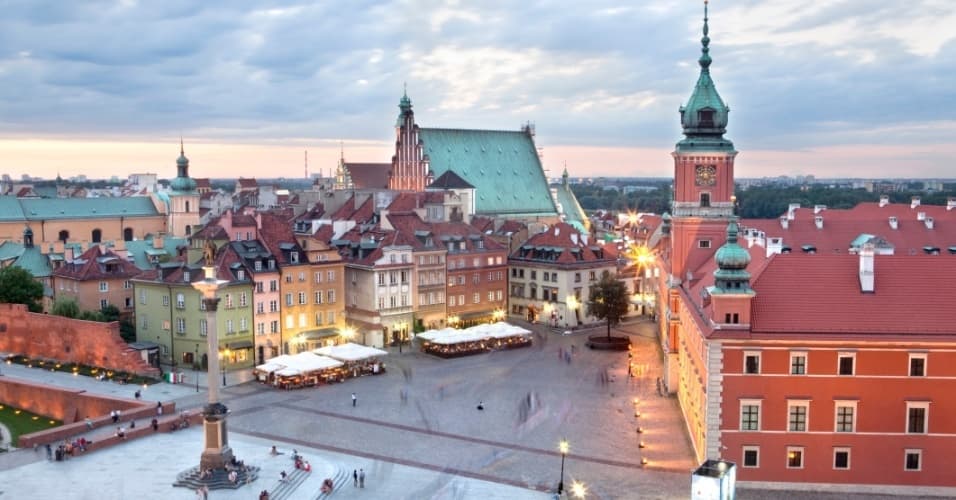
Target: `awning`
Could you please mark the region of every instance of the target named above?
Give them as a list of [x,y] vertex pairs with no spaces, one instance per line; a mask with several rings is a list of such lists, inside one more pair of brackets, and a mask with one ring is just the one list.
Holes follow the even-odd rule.
[[330,337],[338,336],[340,332],[334,327],[320,329],[307,331],[301,333],[304,339],[309,340],[317,340]]
[[254,347],[253,342],[248,340],[241,340],[243,341],[238,341],[226,344],[227,348],[233,350],[242,349],[246,349]]

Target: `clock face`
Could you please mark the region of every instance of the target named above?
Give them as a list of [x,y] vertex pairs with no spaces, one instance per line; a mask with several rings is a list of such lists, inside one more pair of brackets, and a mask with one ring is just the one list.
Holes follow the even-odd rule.
[[716,182],[716,167],[713,165],[696,165],[696,184],[699,186],[713,186]]

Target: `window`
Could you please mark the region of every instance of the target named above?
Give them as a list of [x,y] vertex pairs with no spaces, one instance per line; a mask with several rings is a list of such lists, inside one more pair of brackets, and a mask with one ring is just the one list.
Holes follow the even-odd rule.
[[241,269],[237,271],[237,278],[240,282],[241,281],[245,280],[245,271]]
[[761,402],[758,400],[742,400],[740,404],[741,412],[741,418],[740,431],[756,431],[760,429],[759,423]]
[[378,299],[378,309],[381,310],[385,309],[385,298],[384,296],[380,296]]
[[698,240],[698,247],[703,249],[710,248],[711,248],[711,241],[709,240]]
[[265,323],[261,322],[257,324],[257,334],[260,335],[264,335],[265,333]]
[[183,335],[186,331],[186,322],[184,318],[177,318],[176,320],[177,328],[177,332]]
[[322,304],[323,302],[323,293],[322,291],[318,291],[314,293],[315,299],[315,304]]
[[225,307],[228,308],[233,308],[234,306],[232,294],[226,294],[225,297]]
[[464,285],[465,283],[465,276],[463,275],[459,275],[457,278],[457,284],[460,285]]
[[316,312],[315,315],[315,326],[322,326],[323,316],[322,312]]
[[306,276],[305,272],[299,272],[298,275],[298,281],[301,282],[305,282],[306,280]]
[[327,311],[327,323],[330,324],[334,324],[335,322],[335,311]]
[[295,328],[295,324],[293,315],[289,314],[287,314],[285,320],[285,327],[289,329]]
[[226,322],[226,334],[230,334],[235,333],[234,325],[234,321],[231,319],[227,319]]
[[290,260],[292,264],[297,264],[299,259],[299,255],[298,252],[294,251],[290,253]]
[[336,298],[335,291],[334,289],[331,289],[327,291],[327,301],[329,304],[333,304],[336,302]]
[[100,304],[100,308],[101,310],[105,308],[109,305],[109,303],[107,299],[100,299],[99,304]]
[[200,336],[204,337],[207,336],[208,332],[208,327],[207,320],[205,319],[200,319],[199,325],[200,327]]
[[142,314],[141,317],[141,324],[143,329],[147,329],[148,327],[148,323],[147,316],[146,314]]
[[126,289],[130,289],[134,286],[132,286],[132,282],[128,280],[124,281],[124,285],[123,288]]
[[850,448],[834,448],[834,454],[833,469],[840,470],[846,470],[850,469]]
[[298,319],[298,323],[299,327],[305,327],[308,325],[307,321],[307,317],[305,313],[299,313]]
[[335,280],[335,271],[333,270],[328,270],[326,278],[327,278],[327,282],[334,282]]
[[791,432],[805,432],[807,428],[809,401],[792,401],[788,403],[788,413],[789,417],[788,424],[788,430]]
[[269,304],[269,311],[272,312],[278,312],[279,308],[278,307],[278,301],[274,300],[271,300]]
[[270,280],[270,292],[274,292],[278,290],[278,284],[277,280]]
[[855,432],[855,416],[857,403],[854,401],[839,401],[835,403],[836,420],[835,423],[835,432]]
[[448,298],[448,305],[453,307],[456,306],[456,296],[452,295],[451,294]]
[[909,356],[909,376],[916,377],[922,377],[926,376],[926,353],[911,353]]
[[921,471],[921,458],[922,450],[916,449],[905,449],[904,470],[909,471]]
[[264,283],[260,281],[257,281],[256,284],[256,293],[263,293],[264,291]]
[[257,261],[254,262],[254,271],[258,272],[262,271],[263,267],[262,265],[262,261],[257,260]]
[[854,375],[854,369],[855,353],[840,353],[838,357],[838,375]]
[[141,290],[140,295],[140,303],[145,305],[146,303],[147,305],[147,295],[146,290]]
[[239,296],[239,306],[242,307],[246,307],[247,305],[247,296],[246,292],[241,292]]
[[164,307],[168,307],[169,305],[169,296],[167,295],[163,295],[162,302],[162,304]]
[[381,286],[385,286],[385,274],[383,273],[379,273],[378,276],[378,285]]
[[807,360],[806,353],[802,352],[797,353],[790,353],[790,373],[796,375],[802,375],[806,374],[806,362]]
[[530,279],[535,280],[537,279],[537,274],[536,270],[531,270],[530,275]]
[[314,276],[315,283],[322,283],[322,272],[316,272],[315,271]]
[[487,294],[487,298],[488,302],[490,302],[494,301],[494,291],[489,291]]
[[700,205],[702,208],[706,208],[710,207],[710,193],[700,193]]
[[753,446],[743,446],[743,467],[750,468],[755,468],[759,467],[759,447]]
[[928,425],[928,402],[907,402],[907,433],[926,433]]
[[99,283],[99,291],[102,292],[107,292],[108,290],[108,282],[102,281],[100,282]]
[[272,320],[270,323],[270,333],[274,334],[279,332],[279,321],[277,320]]
[[744,374],[760,374],[760,352],[744,352]]
[[575,272],[574,275],[574,282],[577,283],[581,281],[581,273],[579,272]]
[[294,302],[293,301],[293,296],[291,293],[287,293],[286,296],[286,305],[288,306],[292,306]]
[[803,462],[803,455],[804,451],[803,447],[787,447],[787,468],[795,468],[802,469],[804,465]]
[[293,277],[291,273],[285,275],[285,282],[288,283],[292,283],[293,281]]
[[301,305],[307,304],[307,296],[305,292],[298,292],[298,303]]
[[480,293],[477,293],[477,292],[473,294],[473,303],[478,304],[480,301]]

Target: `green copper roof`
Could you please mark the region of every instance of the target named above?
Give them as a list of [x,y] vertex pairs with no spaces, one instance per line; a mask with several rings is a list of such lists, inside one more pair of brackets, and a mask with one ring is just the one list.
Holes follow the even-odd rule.
[[587,226],[589,222],[585,213],[569,186],[565,177],[565,182],[552,186],[557,202],[560,206],[566,222],[570,224],[580,231],[584,233],[588,232]]
[[677,152],[698,151],[733,151],[733,145],[731,141],[723,138],[728,122],[729,107],[724,103],[717,91],[710,75],[709,68],[712,61],[709,54],[709,45],[710,41],[707,12],[707,5],[705,2],[705,13],[703,29],[702,46],[702,54],[698,61],[701,68],[699,77],[693,92],[686,105],[680,108],[681,121],[686,138],[677,143]]
[[399,104],[400,112],[398,116],[396,126],[400,126],[403,122],[405,115],[411,113],[412,107],[411,101],[407,95],[407,88],[404,92]]
[[19,199],[3,195],[0,199],[0,221],[7,221],[18,220],[22,221],[41,220],[74,219],[97,217],[120,217],[155,216],[160,215],[150,197],[58,198],[27,198]]
[[22,244],[9,241],[0,243],[0,262],[10,261],[10,265],[14,265],[22,268],[30,272],[34,277],[39,278],[49,277],[52,272],[52,268],[46,255],[42,254],[41,250],[36,247],[27,248]]
[[152,238],[125,242],[125,246],[135,265],[142,270],[149,270],[155,266],[150,262],[150,257],[154,257],[164,261],[171,259],[177,255],[177,247],[188,245],[188,240],[184,238],[175,238],[167,236],[163,238],[162,249],[155,249]]
[[715,255],[715,258],[720,271],[731,270],[745,270],[751,259],[750,254],[737,243],[738,235],[738,226],[736,220],[731,220],[727,229],[727,242],[719,248]]
[[538,215],[555,215],[557,211],[531,135],[523,131],[501,131],[421,128],[418,134],[424,145],[424,153],[428,155],[431,169],[436,178],[450,169],[476,188],[475,206],[477,214]]
[[182,139],[181,142],[181,151],[180,155],[177,159],[177,177],[172,180],[170,184],[171,190],[182,193],[186,193],[195,191],[197,186],[195,180],[189,177],[188,169],[189,165],[189,161],[187,157],[185,157]]

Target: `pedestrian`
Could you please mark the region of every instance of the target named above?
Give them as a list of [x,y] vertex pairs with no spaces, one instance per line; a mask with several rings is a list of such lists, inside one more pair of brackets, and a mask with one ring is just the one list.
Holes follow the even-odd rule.
[[158,431],[158,420],[155,418],[154,417],[151,421],[151,426],[154,431]]
[[357,403],[357,397],[355,393],[354,392],[351,394],[352,406],[355,407]]
[[480,400],[477,406],[477,410],[481,411],[485,410],[484,409],[483,401]]
[[365,478],[365,474],[364,469],[360,469],[359,474],[359,486],[360,488],[364,488]]
[[117,423],[119,418],[117,410],[113,410],[110,412],[110,416],[111,418],[113,423]]
[[87,428],[91,430],[93,429],[93,423],[89,416],[88,415],[85,419],[85,423]]
[[156,411],[158,416],[162,416],[163,414],[163,407],[161,402],[159,401],[157,401]]
[[357,487],[358,485],[358,471],[353,469],[353,487]]
[[45,446],[47,457],[48,460],[52,460],[53,456],[51,445],[48,442]]
[[135,399],[137,400],[141,399],[141,392],[140,390],[136,390],[134,394]]

